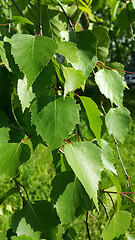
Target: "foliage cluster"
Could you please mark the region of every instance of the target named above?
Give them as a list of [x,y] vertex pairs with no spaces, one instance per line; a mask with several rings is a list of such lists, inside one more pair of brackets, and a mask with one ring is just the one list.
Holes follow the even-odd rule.
[[[93,210],[99,212],[102,206],[108,219],[102,229],[99,225],[100,237],[106,240],[111,240],[125,235],[130,240],[130,235],[127,231],[130,226],[133,210],[132,206],[127,209],[122,201],[123,196],[135,201],[127,194],[133,194],[132,183],[120,156],[118,142],[124,143],[128,131],[131,118],[129,110],[123,106],[124,91],[127,87],[124,79],[124,66],[117,62],[109,62],[109,50],[111,33],[117,38],[128,30],[131,35],[132,42],[134,41],[135,7],[135,1],[103,0],[94,1],[90,0],[82,1],[65,0],[61,1],[57,0],[28,0],[24,1],[18,0],[6,1],[2,0],[0,4],[1,15],[0,20],[0,55],[1,59],[0,78],[0,173],[15,183],[15,187],[4,192],[0,200],[1,203],[17,192],[21,195],[23,207],[13,214],[11,226],[7,233],[8,239],[14,240],[19,239],[27,240],[42,239],[50,240],[61,239],[76,239],[76,230],[70,227],[73,220],[86,213],[86,229],[89,240],[90,234],[88,223],[90,215],[94,220]],[[32,153],[40,143],[46,146],[53,156],[53,165],[56,175],[51,183],[52,187],[51,194],[46,200],[39,197],[38,201],[31,201],[24,186],[18,180],[19,167],[30,159]],[[117,153],[129,187],[122,188],[114,161],[112,150],[107,141],[103,139],[105,128],[112,137],[116,147]],[[91,81],[97,87],[97,91],[93,98],[84,91],[85,86],[89,86]],[[104,182],[108,181],[108,187],[106,190]]]

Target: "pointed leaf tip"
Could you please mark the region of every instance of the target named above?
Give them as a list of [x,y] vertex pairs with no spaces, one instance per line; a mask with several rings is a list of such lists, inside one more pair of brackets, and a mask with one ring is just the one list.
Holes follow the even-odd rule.
[[34,81],[41,71],[42,71],[43,67],[47,65],[49,60],[52,58],[57,48],[57,44],[51,39],[47,37],[43,36],[35,36],[24,34],[17,34],[12,37],[10,42],[12,47],[11,46],[11,51],[16,63],[17,63],[21,71],[25,74],[28,81],[28,90]]

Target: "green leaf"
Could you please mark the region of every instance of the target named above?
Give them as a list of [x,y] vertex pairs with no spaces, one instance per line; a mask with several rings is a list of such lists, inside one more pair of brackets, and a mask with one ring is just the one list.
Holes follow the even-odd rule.
[[21,218],[21,219],[17,228],[17,232],[16,230],[17,236],[23,235],[25,233],[26,236],[29,236],[37,240],[40,240],[40,237],[41,233],[39,232],[33,232],[35,231],[31,228],[30,224],[27,224],[25,218]]
[[91,207],[91,203],[89,198],[79,181],[75,177],[72,171],[68,172],[64,172],[57,175],[54,179],[52,183],[52,189],[51,198],[56,208],[62,224],[67,224],[71,223],[74,219],[76,217],[81,213],[81,214],[85,211],[89,211]]
[[116,188],[117,192],[117,212],[118,214],[121,204],[121,197],[120,196],[121,188],[118,178],[117,179],[116,174],[115,176],[112,172],[106,171],[107,174]]
[[0,206],[2,204],[4,200],[8,198],[10,196],[18,192],[18,189],[14,187],[14,188],[9,189],[5,194],[4,192],[4,194],[0,199]]
[[56,43],[51,39],[43,36],[35,36],[23,34],[15,34],[11,39],[11,44],[12,46],[11,50],[16,63],[17,63],[20,69],[26,76],[28,83],[28,90],[34,81],[41,71],[42,71],[43,67],[47,65],[50,59],[54,54],[57,47]]
[[93,132],[95,135],[99,143],[101,143],[100,138],[101,126],[102,122],[100,118],[101,114],[95,102],[90,98],[81,96],[80,98],[83,104],[86,111],[87,116],[89,121],[90,127]]
[[77,63],[78,61],[78,55],[77,50],[78,50],[75,43],[71,42],[59,42],[58,44],[58,48],[56,52],[64,56],[69,62],[73,63]]
[[49,91],[50,94],[50,88],[51,88],[57,84],[56,74],[53,62],[51,61],[49,61],[48,65],[44,67],[42,71],[36,79],[34,83],[33,84],[32,89],[33,87],[33,91],[38,99],[39,98],[46,96]]
[[12,221],[12,227],[14,231],[16,231],[20,222],[22,218],[28,223],[35,232],[38,231],[42,232],[41,234],[41,238],[45,238],[47,240],[57,240],[56,233],[57,235],[59,220],[57,216],[56,212],[51,203],[50,203],[46,201],[42,200],[40,201],[36,201],[34,204],[26,205],[19,211],[13,216]]
[[4,47],[4,44],[1,40],[0,43],[0,56],[3,63],[4,65],[5,63],[5,65],[10,72],[12,71],[9,65],[9,63],[7,59],[6,54]]
[[121,109],[117,107],[118,108],[111,108],[107,114],[105,118],[105,121],[109,134],[113,134],[114,137],[118,140],[123,143],[128,132],[129,126],[131,120],[130,115],[130,113],[128,109],[124,107]]
[[9,135],[9,128],[5,127],[1,127],[3,128],[0,128],[0,143],[8,143],[9,138],[10,140]]
[[23,80],[19,79],[18,81],[18,85],[17,90],[20,102],[21,102],[22,107],[22,111],[23,113],[25,109],[30,106],[31,101],[34,99],[35,95],[32,91],[32,87],[31,86],[28,90],[27,85],[27,80],[25,76]]
[[19,236],[13,236],[12,235],[11,240],[36,240],[36,239],[29,236],[23,235]]
[[110,8],[111,15],[111,19],[112,21],[115,20],[116,15],[117,11],[120,1],[118,0],[107,0],[108,3],[111,9]]
[[[112,68],[117,71],[117,69],[119,74],[122,78],[123,77],[124,80],[124,74],[125,75],[124,69],[124,65],[118,62],[111,62],[113,63],[108,63],[105,65],[111,68]],[[122,80],[124,81],[124,82],[126,81]],[[120,71],[119,72],[119,70],[120,70]]]
[[71,90],[75,90],[81,87],[84,90],[86,79],[86,78],[83,73],[82,71],[73,69],[74,68],[66,67],[62,66],[64,67],[62,67],[64,76],[66,80],[64,88],[64,97],[68,94],[66,93],[73,91]]
[[96,45],[97,43],[95,35],[89,30],[85,30],[87,31],[75,32],[70,32],[69,35],[70,41],[71,41],[77,44],[78,51],[78,55],[79,63],[72,63],[73,67],[77,70],[82,70],[86,78],[87,77],[88,77],[93,68],[94,68],[97,61],[96,52]]
[[115,168],[113,164],[113,158],[112,149],[106,141],[102,139],[101,142],[102,146],[101,153],[101,157],[104,167],[106,171],[112,172],[117,175],[116,169]]
[[109,51],[110,40],[108,35],[108,31],[107,28],[106,28],[102,26],[94,26],[93,31],[97,39],[97,54],[98,60],[103,61],[101,62],[105,62]]
[[23,25],[28,24],[33,25],[33,23],[28,19],[21,16],[13,16],[10,21],[11,23],[15,23],[13,22],[18,23]]
[[112,101],[111,102],[116,104],[117,106],[122,107],[123,95],[123,91],[124,87],[123,84],[123,80],[121,76],[115,71],[110,70],[106,69],[105,69],[98,71],[95,75],[95,80],[97,84],[98,85],[101,92],[103,94],[108,98]]
[[[78,8],[82,11],[87,13],[90,19],[90,16],[91,14],[89,6],[86,4],[87,3],[80,0],[77,0]],[[90,2],[91,2],[90,0],[89,4],[90,6]]]
[[52,150],[59,148],[63,141],[73,129],[75,125],[75,124],[79,123],[79,114],[80,106],[76,104],[74,100],[69,97],[65,98],[61,97],[55,100],[56,101],[51,102],[46,106],[38,113],[34,110],[37,109],[36,103],[33,103],[31,107],[32,117],[32,122],[36,127],[37,133],[40,134],[43,139],[48,145]]
[[102,163],[100,155],[100,149],[95,145],[89,142],[78,142],[80,143],[75,143],[66,145],[65,148],[64,152],[68,162],[71,167],[80,181],[84,187],[90,198],[92,198],[98,210],[98,202],[97,197],[98,183],[100,179],[101,173],[103,169]]
[[9,143],[1,143],[0,146],[0,173],[4,173],[6,176],[7,177],[15,177],[18,171],[18,167],[23,163],[27,161],[30,157],[30,149],[27,144]]
[[116,236],[117,238],[121,235],[125,234],[127,229],[128,229],[130,225],[131,215],[129,212],[123,211],[119,211],[119,213],[114,215],[110,222],[106,224],[106,225],[102,233],[102,236],[104,240],[111,240],[115,238]]

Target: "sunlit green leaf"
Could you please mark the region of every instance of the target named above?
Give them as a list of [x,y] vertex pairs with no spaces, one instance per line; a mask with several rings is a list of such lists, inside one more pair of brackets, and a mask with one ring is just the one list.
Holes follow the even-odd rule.
[[130,113],[128,109],[123,107],[121,112],[121,109],[117,107],[118,108],[111,108],[107,114],[105,118],[106,125],[108,130],[109,134],[113,134],[114,137],[116,137],[116,139],[123,143],[128,132],[129,126],[130,120],[131,122]]
[[65,154],[68,162],[71,167],[80,181],[84,187],[90,198],[92,198],[98,210],[98,205],[97,194],[99,179],[100,181],[101,171],[103,170],[102,161],[100,155],[100,149],[95,145],[89,142],[78,142],[80,143],[67,144],[65,147]]
[[[34,81],[41,71],[42,71],[43,67],[47,65],[51,57],[53,57],[54,53],[57,48],[57,46],[55,42],[51,39],[43,36],[35,36],[23,34],[15,34],[11,39],[12,51],[15,61],[18,65],[21,71],[25,74],[27,79],[28,89],[30,88]],[[42,50],[45,49],[44,51]]]

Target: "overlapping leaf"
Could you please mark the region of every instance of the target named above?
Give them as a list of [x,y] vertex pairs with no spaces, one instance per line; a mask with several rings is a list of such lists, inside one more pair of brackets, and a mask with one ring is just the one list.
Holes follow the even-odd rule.
[[89,122],[91,130],[93,131],[99,143],[101,142],[100,139],[101,126],[102,122],[100,118],[101,114],[95,102],[90,98],[81,96],[80,98],[83,104],[86,111],[86,112]]
[[37,133],[41,135],[43,139],[48,145],[52,150],[59,148],[63,141],[73,129],[75,125],[75,124],[79,123],[79,114],[80,106],[76,104],[74,100],[69,97],[65,98],[61,97],[55,100],[56,101],[51,102],[46,106],[38,113],[36,111],[37,108],[36,103],[33,103],[31,108],[32,116],[32,124],[36,125]]
[[110,224],[107,223],[102,233],[102,236],[104,240],[111,240],[117,237],[117,238],[121,235],[125,234],[127,229],[128,229],[130,225],[131,215],[129,212],[125,211],[119,211],[119,213],[114,215],[110,222],[108,223]]
[[39,231],[40,233],[41,231],[41,238],[45,238],[47,240],[57,240],[56,233],[57,235],[59,220],[57,216],[56,212],[51,203],[50,203],[46,201],[36,201],[34,204],[26,205],[19,211],[13,216],[12,221],[12,227],[14,231],[16,231],[20,222],[22,218],[29,224],[34,231],[35,232]]
[[78,55],[79,63],[72,63],[73,67],[77,70],[82,70],[86,78],[87,77],[88,77],[93,68],[94,68],[97,61],[96,52],[96,45],[97,43],[95,35],[90,31],[88,30],[80,32],[78,32],[74,33],[70,32],[69,39],[73,42],[77,44],[78,51]]
[[101,157],[104,167],[106,171],[112,172],[116,174],[117,174],[116,170],[113,164],[113,158],[112,149],[106,141],[102,139],[101,141],[102,147],[101,153]]
[[31,227],[30,224],[27,224],[25,218],[21,218],[21,219],[17,228],[17,229],[16,233],[17,231],[17,236],[20,236],[24,234],[27,236],[29,236],[37,240],[40,240],[40,237],[41,233],[39,231],[35,232],[34,231]]
[[27,161],[30,157],[30,148],[25,144],[21,144],[21,145],[17,143],[1,143],[0,146],[0,173],[4,173],[7,177],[15,177],[17,173],[18,169],[19,166],[23,163]]
[[83,90],[85,85],[86,79],[86,78],[83,73],[82,71],[73,69],[74,68],[66,67],[62,66],[64,67],[62,67],[64,76],[66,80],[64,87],[64,97],[68,94],[66,93],[73,91],[71,90],[75,90],[81,87]]
[[98,85],[101,92],[103,94],[108,98],[112,101],[111,102],[116,104],[117,106],[122,107],[123,95],[123,90],[124,88],[123,81],[122,77],[118,74],[118,72],[107,69],[103,69],[103,70],[98,71],[95,76],[95,80],[97,84]]
[[109,39],[108,32],[107,28],[106,28],[102,26],[95,26],[93,29],[93,31],[95,35],[97,38],[97,54],[98,60],[105,62],[109,51],[109,45],[110,41]]
[[78,50],[75,43],[71,42],[66,42],[67,41],[63,42],[59,42],[58,44],[58,48],[56,52],[64,56],[69,62],[73,63],[77,63],[78,61],[78,54],[77,52]]
[[100,155],[100,149],[95,145],[89,142],[78,142],[80,143],[75,143],[66,145],[65,148],[65,154],[68,162],[71,167],[80,181],[84,187],[90,198],[92,198],[98,210],[98,202],[97,197],[98,183],[100,179],[101,173],[103,169],[102,162]]
[[56,43],[51,39],[43,36],[35,36],[23,34],[15,34],[11,39],[11,43],[12,47],[11,50],[16,63],[17,63],[20,69],[26,76],[28,83],[28,88],[32,85],[34,81],[41,71],[42,71],[43,67],[47,65],[50,59],[54,54],[57,47]]
[[56,208],[62,224],[67,224],[71,223],[74,219],[76,217],[80,214],[78,213],[83,213],[84,208],[86,210],[84,211],[90,210],[91,206],[91,204],[90,200],[88,196],[84,190],[78,179],[74,177],[74,175],[72,171],[68,172],[64,172],[57,175],[54,179],[52,185],[52,189],[51,198]]
[[127,108],[123,107],[122,110],[117,107],[118,108],[111,108],[107,114],[105,118],[106,125],[108,130],[109,134],[113,134],[114,137],[116,137],[116,139],[123,143],[128,132],[129,126],[130,120],[131,122],[130,114],[129,110]]
[[32,87],[31,86],[28,90],[27,87],[27,80],[25,77],[22,81],[21,79],[19,80],[18,81],[18,89],[17,87],[18,94],[22,107],[22,111],[23,113],[25,109],[30,106],[31,101],[34,99],[35,95],[32,91]]

